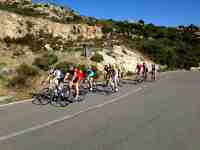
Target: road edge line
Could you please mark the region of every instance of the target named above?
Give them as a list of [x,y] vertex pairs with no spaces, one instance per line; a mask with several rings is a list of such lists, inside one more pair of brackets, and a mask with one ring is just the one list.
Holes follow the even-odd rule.
[[87,109],[80,111],[71,115],[66,115],[60,118],[50,121],[47,122],[42,124],[31,127],[23,130],[14,132],[4,136],[0,136],[0,141],[4,141],[15,137],[18,136],[29,133],[35,131],[40,130],[40,129],[49,127],[53,125],[61,122],[67,120],[74,118],[84,113],[101,108],[105,106],[106,105],[114,103],[118,101],[120,101],[124,98],[128,96],[137,92],[141,91],[143,89],[140,87],[123,95],[118,97],[116,97],[107,101],[103,103],[88,107]]

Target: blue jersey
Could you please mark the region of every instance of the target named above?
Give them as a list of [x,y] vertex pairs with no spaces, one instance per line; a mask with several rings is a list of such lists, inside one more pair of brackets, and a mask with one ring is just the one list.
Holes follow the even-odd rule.
[[87,77],[93,77],[97,74],[91,69],[88,69],[87,72]]

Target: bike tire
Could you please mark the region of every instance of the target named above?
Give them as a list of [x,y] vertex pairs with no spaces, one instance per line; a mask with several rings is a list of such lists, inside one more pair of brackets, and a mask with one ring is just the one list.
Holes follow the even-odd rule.
[[64,99],[64,97],[60,95],[60,96],[57,97],[57,103],[58,103],[60,107],[66,107],[69,103],[66,99],[65,97]]
[[40,94],[38,95],[34,95],[32,101],[33,104],[38,105],[47,105],[49,102],[48,98],[45,96]]

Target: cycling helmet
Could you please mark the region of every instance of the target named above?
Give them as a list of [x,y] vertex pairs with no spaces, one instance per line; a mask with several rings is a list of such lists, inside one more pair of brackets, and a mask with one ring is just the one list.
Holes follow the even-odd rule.
[[55,68],[54,70],[53,68],[49,70],[48,73],[50,75],[54,74],[55,70]]
[[70,71],[74,70],[76,68],[72,65],[70,65],[69,68]]

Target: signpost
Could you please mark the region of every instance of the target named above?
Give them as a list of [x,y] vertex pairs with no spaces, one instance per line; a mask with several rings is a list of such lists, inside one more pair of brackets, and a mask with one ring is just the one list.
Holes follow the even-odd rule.
[[85,45],[83,45],[83,54],[86,59],[86,63],[88,64],[86,64],[88,68],[89,64],[89,59],[91,55],[92,50]]

